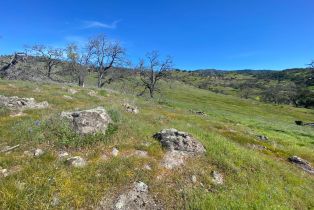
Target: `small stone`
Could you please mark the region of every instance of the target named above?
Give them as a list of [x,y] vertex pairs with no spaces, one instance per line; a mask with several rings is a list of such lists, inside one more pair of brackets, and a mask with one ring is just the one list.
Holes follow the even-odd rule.
[[150,165],[149,164],[145,164],[143,168],[146,170],[147,170],[151,171],[152,169]]
[[224,180],[223,175],[216,171],[213,171],[212,174],[212,178],[213,176],[212,180],[215,184],[219,185],[223,184]]
[[72,95],[77,93],[78,91],[74,89],[70,88],[69,90],[68,88],[68,93],[72,94]]
[[112,150],[112,153],[111,151],[112,156],[116,157],[117,155],[118,157],[119,151],[118,149],[114,147]]
[[139,109],[135,106],[133,106],[127,103],[123,104],[123,105],[126,109],[126,111],[131,113],[138,114],[139,113]]
[[44,151],[41,149],[35,149],[33,153],[34,156],[37,157],[38,157],[44,154]]
[[267,141],[268,139],[268,137],[263,135],[258,135],[257,138],[261,141]]
[[0,178],[3,177],[7,177],[9,174],[8,170],[6,169],[0,169]]
[[67,95],[63,95],[64,98],[70,100],[74,99],[72,97]]
[[148,157],[148,152],[147,151],[137,150],[132,154],[135,156],[143,158]]
[[[124,193],[119,196],[114,204],[113,209],[116,210],[141,210],[158,210],[163,209],[161,205],[155,201],[153,197],[149,194],[149,190],[147,185],[143,182],[135,182],[133,185],[132,189],[131,189]],[[100,209],[108,209],[108,206],[102,206],[104,207]]]
[[194,174],[191,178],[191,180],[194,184],[195,183],[197,182],[197,178]]
[[97,95],[96,91],[92,90],[91,89],[88,93],[88,95],[93,97],[97,96]]
[[80,156],[77,156],[69,158],[68,157],[67,162],[68,164],[74,167],[81,168],[79,167],[84,167],[86,165],[86,161],[82,158]]
[[51,204],[53,206],[58,206],[60,203],[60,199],[56,196],[55,195],[52,199]]
[[60,151],[58,154],[59,159],[63,159],[69,156],[69,153],[65,151]]

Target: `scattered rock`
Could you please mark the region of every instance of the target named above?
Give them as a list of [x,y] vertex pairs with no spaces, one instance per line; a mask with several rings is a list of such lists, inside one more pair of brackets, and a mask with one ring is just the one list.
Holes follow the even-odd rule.
[[134,151],[129,155],[127,156],[134,156],[142,158],[148,157],[148,153],[149,152],[140,150],[136,150]]
[[53,196],[51,203],[51,205],[55,207],[56,205],[57,207],[60,203],[60,200],[57,196]]
[[116,157],[117,155],[118,157],[119,151],[118,149],[114,147],[112,150],[112,153],[111,151],[112,156]]
[[216,171],[213,171],[212,174],[212,178],[213,176],[212,180],[215,184],[219,185],[223,184],[224,180],[223,175]]
[[58,158],[61,159],[63,159],[69,156],[69,153],[65,151],[60,151],[58,154]]
[[0,178],[2,177],[6,177],[10,174],[9,173],[7,169],[2,169],[0,166]]
[[104,134],[112,120],[106,111],[103,107],[98,107],[94,109],[80,111],[72,112],[62,112],[61,115],[64,118],[68,119],[72,125],[75,131],[80,134],[90,134],[98,132],[103,132]]
[[68,93],[72,94],[72,95],[77,93],[78,91],[74,89],[70,88],[69,90],[68,88]]
[[68,157],[67,162],[68,164],[74,167],[81,168],[79,167],[84,167],[86,165],[86,161],[82,158],[80,156],[77,156],[69,158]]
[[257,138],[261,141],[265,141],[269,140],[267,136],[261,135],[257,135]]
[[260,151],[265,150],[268,148],[265,146],[253,144],[248,144],[248,145],[251,149],[258,150],[262,150]]
[[143,168],[146,170],[147,170],[151,171],[152,169],[150,165],[149,164],[145,164]]
[[191,180],[194,184],[195,183],[197,182],[197,178],[194,174],[191,178]]
[[164,156],[162,161],[161,162],[161,166],[165,167],[166,169],[170,169],[170,170],[178,167],[184,164],[185,161],[188,156],[188,153],[180,151],[168,151]]
[[207,114],[206,113],[202,111],[190,110],[188,110],[192,113],[198,115],[207,116]]
[[180,166],[184,164],[186,158],[193,156],[202,154],[206,152],[204,146],[197,140],[190,135],[184,132],[176,131],[178,130],[171,128],[173,129],[165,129],[154,135],[154,138],[158,139],[162,145],[167,151],[161,163],[162,166],[168,169],[172,169]]
[[93,90],[90,90],[88,93],[89,96],[96,97],[97,96],[97,92]]
[[16,110],[33,109],[43,109],[48,107],[49,106],[48,102],[44,101],[44,102],[37,103],[34,98],[20,98],[16,96],[10,97],[8,97],[0,95],[0,106],[6,107],[12,110]]
[[154,138],[158,139],[164,148],[165,148],[169,151],[175,151],[173,150],[188,152],[188,153],[197,154],[202,154],[206,152],[206,151],[203,145],[197,140],[187,133],[183,132],[177,130],[172,128],[173,129],[165,129],[154,135]]
[[73,98],[72,97],[67,95],[63,95],[64,98],[68,100],[73,100]]
[[303,159],[297,156],[291,156],[293,157],[289,157],[288,160],[293,163],[297,165],[297,166],[301,168],[305,171],[309,173],[314,174],[314,169],[310,164],[310,163]]
[[38,157],[44,154],[44,151],[41,149],[36,149],[33,151],[33,155],[36,157]]
[[133,106],[127,103],[123,104],[123,105],[126,109],[126,111],[131,113],[138,114],[139,113],[139,109],[135,106]]
[[124,193],[119,196],[117,200],[114,204],[113,209],[116,210],[159,210],[163,209],[160,204],[157,203],[149,193],[148,187],[145,183],[141,182],[135,182],[133,185],[132,189],[131,189]]

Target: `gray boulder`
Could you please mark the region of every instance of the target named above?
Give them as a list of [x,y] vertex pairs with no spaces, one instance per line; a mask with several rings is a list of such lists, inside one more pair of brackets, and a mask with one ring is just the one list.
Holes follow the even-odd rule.
[[164,129],[158,133],[154,134],[154,138],[158,139],[164,148],[165,148],[169,151],[175,151],[173,150],[187,152],[193,154],[202,154],[206,152],[206,151],[203,145],[189,134],[184,132],[178,131],[176,129],[170,128],[172,129]]
[[172,128],[170,129],[165,129],[157,133],[153,137],[158,140],[159,140],[161,144],[167,151],[160,165],[168,169],[173,169],[178,167],[184,164],[186,159],[194,156],[204,154],[206,151],[203,145],[189,134],[184,132],[178,131]]
[[37,103],[34,98],[20,98],[16,96],[8,97],[0,95],[0,107],[5,107],[12,110],[16,110],[33,109],[43,109],[48,107],[49,105],[47,101]]
[[297,156],[291,156],[293,157],[289,157],[288,160],[304,170],[305,171],[311,174],[314,174],[314,169],[310,164],[310,163],[303,159]]
[[98,132],[100,132],[105,133],[109,125],[112,121],[110,117],[106,111],[103,107],[98,107],[94,109],[80,111],[70,112],[62,112],[61,115],[64,118],[68,119],[70,122],[75,131],[76,132],[80,134],[92,134]]

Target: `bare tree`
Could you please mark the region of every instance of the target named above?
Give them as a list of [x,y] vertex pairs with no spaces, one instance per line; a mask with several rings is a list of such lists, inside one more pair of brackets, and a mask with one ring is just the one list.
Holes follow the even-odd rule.
[[153,51],[151,52],[146,54],[146,59],[141,59],[138,69],[140,70],[140,74],[142,85],[145,89],[138,95],[143,95],[147,89],[148,90],[151,98],[155,97],[154,96],[154,92],[158,90],[157,86],[157,82],[162,78],[164,77],[166,72],[172,69],[173,64],[172,59],[170,56],[166,57],[164,61],[160,60],[158,51]]
[[88,48],[91,49],[92,53],[92,62],[93,60],[95,66],[98,73],[98,80],[97,85],[100,89],[105,84],[104,80],[103,82],[106,72],[113,67],[122,63],[125,53],[125,49],[121,47],[120,43],[118,42],[114,42],[107,39],[105,35],[99,35],[89,40],[88,44]]
[[67,46],[66,52],[69,63],[70,66],[72,71],[72,75],[73,75],[78,78],[78,85],[84,87],[86,74],[89,67],[90,60],[92,55],[92,50],[88,44],[84,49],[80,49],[78,45],[74,43],[72,43]]
[[51,78],[52,71],[53,67],[54,67],[60,63],[63,56],[64,50],[60,48],[56,48],[48,47],[44,45],[35,45],[31,47],[29,51],[35,56],[42,58],[42,59],[46,64],[47,70],[47,74],[48,78]]

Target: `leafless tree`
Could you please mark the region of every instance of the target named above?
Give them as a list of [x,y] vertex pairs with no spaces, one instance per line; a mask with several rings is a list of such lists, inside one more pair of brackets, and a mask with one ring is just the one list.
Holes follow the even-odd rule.
[[74,43],[72,43],[67,46],[66,51],[68,61],[74,76],[78,78],[78,85],[84,87],[86,74],[89,67],[90,60],[92,55],[92,50],[88,44],[85,48],[80,49],[78,45]]
[[314,69],[314,60],[309,64],[308,64],[310,68]]
[[140,72],[141,81],[144,88],[144,90],[138,95],[143,95],[147,89],[148,90],[151,98],[155,97],[154,96],[154,92],[158,90],[157,86],[157,82],[162,78],[164,77],[166,72],[172,69],[173,64],[172,59],[170,56],[166,57],[164,60],[160,60],[160,57],[158,51],[153,51],[151,52],[146,54],[146,58],[140,60],[140,63],[138,68]]
[[47,74],[48,78],[51,78],[52,71],[53,67],[54,67],[60,63],[62,58],[63,58],[64,50],[60,48],[56,48],[48,47],[44,45],[35,45],[31,47],[30,47],[29,51],[35,56],[42,58],[42,59],[46,64],[47,70]]
[[105,75],[109,69],[113,68],[113,67],[122,63],[124,58],[125,53],[125,49],[121,47],[120,43],[118,42],[111,41],[107,39],[105,35],[99,35],[89,40],[88,44],[88,48],[91,49],[92,53],[92,59],[91,59],[94,63],[95,66],[98,73],[98,80],[97,85],[100,89],[105,84],[104,79]]

